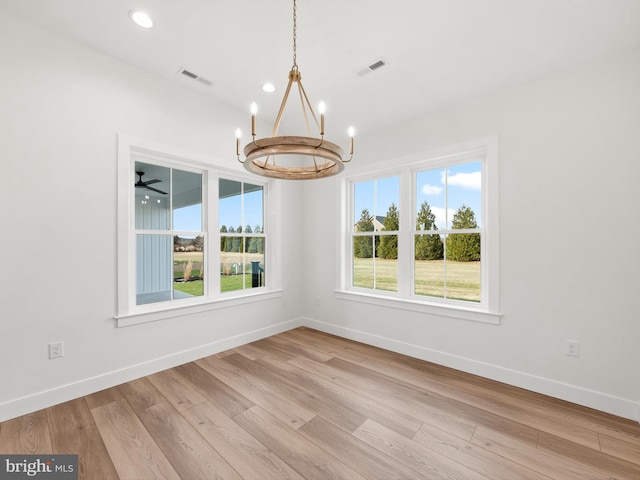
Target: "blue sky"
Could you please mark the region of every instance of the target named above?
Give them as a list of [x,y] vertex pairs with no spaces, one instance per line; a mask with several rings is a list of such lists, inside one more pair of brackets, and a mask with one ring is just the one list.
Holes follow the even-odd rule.
[[363,209],[367,209],[370,215],[382,216],[386,216],[388,210],[392,203],[399,207],[400,188],[399,181],[399,177],[395,176],[372,181],[355,183],[354,200],[354,223],[357,223],[361,216]]
[[174,210],[173,225],[174,230],[181,231],[202,231],[201,222],[201,204],[197,204]]
[[[416,174],[416,201],[415,210],[418,211],[423,201],[427,201],[436,217],[436,223],[439,229],[447,228],[447,219],[449,226],[455,212],[464,204],[468,206],[474,211],[477,223],[481,227],[481,161],[476,161],[445,168],[421,171]],[[368,209],[371,215],[386,216],[389,206],[394,202],[399,208],[399,177],[390,177],[374,181],[362,182],[355,184],[354,199],[354,224],[358,221],[364,208]],[[401,217],[404,212],[400,211]]]
[[[219,200],[219,227],[224,225],[229,229],[232,225],[235,230],[241,225],[244,229],[246,225],[250,225],[252,229],[255,229],[256,225],[263,226],[263,192],[260,190],[247,193],[243,195],[233,195]],[[244,220],[242,214],[242,197],[244,197]]]
[[[242,215],[242,195],[233,195],[219,200],[219,227],[224,225],[229,229],[232,225],[235,230],[242,224],[243,230],[248,223],[253,230],[258,224],[261,228],[263,225],[262,210],[263,212],[262,198],[262,190],[244,193],[244,223]],[[201,217],[202,213],[201,204],[198,204],[174,210],[174,229],[180,231],[202,231],[201,224]]]
[[[463,203],[474,211],[479,226],[481,226],[481,161],[467,163],[438,169],[421,171],[416,174],[416,213],[423,201],[427,201],[436,217],[436,223],[439,229],[447,228],[447,220],[449,226],[454,214]],[[395,176],[355,184],[354,199],[354,223],[359,220],[362,210],[366,208],[371,215],[386,216],[390,205],[394,202],[399,208],[400,188],[399,177]],[[257,225],[263,226],[263,213],[262,190],[241,194],[219,199],[219,226],[234,227],[251,225],[252,229]],[[174,230],[200,231],[201,204],[174,210]],[[244,199],[244,219],[241,207]]]

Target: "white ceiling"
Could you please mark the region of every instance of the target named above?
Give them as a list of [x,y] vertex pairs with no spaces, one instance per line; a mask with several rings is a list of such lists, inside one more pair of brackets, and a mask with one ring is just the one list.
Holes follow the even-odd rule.
[[[473,97],[512,86],[618,51],[640,46],[640,0],[298,0],[297,60],[306,90],[314,106],[322,99],[327,105],[327,135],[344,132],[352,124],[361,132],[432,112]],[[0,0],[0,9],[95,48],[245,111],[253,100],[259,103],[259,115],[273,122],[279,106],[292,62],[292,0]],[[147,11],[156,25],[148,31],[130,22],[128,11],[135,8]],[[383,56],[388,66],[362,77],[354,72]],[[213,82],[211,88],[177,73],[181,66]],[[278,90],[269,96],[259,89],[264,81],[273,81]]]

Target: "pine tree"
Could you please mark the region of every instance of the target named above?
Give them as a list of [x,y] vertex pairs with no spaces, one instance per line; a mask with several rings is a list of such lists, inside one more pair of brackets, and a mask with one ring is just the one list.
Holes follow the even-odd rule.
[[[480,261],[480,233],[472,233],[470,234],[449,234],[446,241],[447,253],[446,255],[448,260],[464,262],[475,261]],[[463,204],[456,212],[452,220],[452,229],[463,229],[478,228],[474,213],[470,208]]]
[[[432,235],[416,235],[415,242],[415,260],[439,260],[443,259],[444,251],[444,246],[439,234]],[[435,215],[433,214],[427,201],[424,201],[417,216],[416,229],[426,231],[438,230],[435,221]]]
[[[380,237],[380,242],[378,246],[378,257],[386,259],[398,259],[398,239],[397,235],[384,235]],[[399,214],[396,204],[392,203],[389,208],[383,224],[383,231],[399,231]]]
[[[233,250],[233,237],[226,237],[225,246],[225,252],[232,252]],[[228,232],[229,233],[235,233],[235,231],[234,227],[229,227]]]
[[[257,253],[264,254],[264,237],[252,237],[253,243],[253,247],[250,243],[250,248],[255,248],[255,252],[251,251],[251,253]],[[264,233],[264,230],[259,226],[261,225],[255,225],[254,230],[253,228],[253,233]]]
[[[358,258],[371,258],[373,255],[372,240],[370,236],[356,236],[354,239],[354,256]],[[355,230],[358,232],[369,232],[374,231],[373,219],[367,209],[363,209],[360,219],[355,226]]]
[[[227,251],[226,248],[228,237],[222,236],[220,238],[220,251],[223,252]],[[227,233],[227,227],[223,224],[220,229],[221,234],[222,233]]]

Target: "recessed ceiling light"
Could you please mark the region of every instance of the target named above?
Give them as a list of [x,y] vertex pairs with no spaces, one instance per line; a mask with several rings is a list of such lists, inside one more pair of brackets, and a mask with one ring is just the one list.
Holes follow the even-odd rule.
[[137,10],[129,10],[129,16],[134,23],[143,28],[151,28],[153,25],[151,18],[144,12]]
[[272,83],[268,82],[264,84],[263,83],[262,90],[265,92],[269,93],[273,93],[276,89],[274,85]]

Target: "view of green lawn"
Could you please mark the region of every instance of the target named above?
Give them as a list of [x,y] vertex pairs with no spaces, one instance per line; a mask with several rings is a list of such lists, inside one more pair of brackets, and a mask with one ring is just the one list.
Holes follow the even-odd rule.
[[[173,269],[173,275],[174,279],[184,279],[185,275],[191,278],[198,278],[197,280],[185,281],[174,281],[174,289],[185,294],[196,296],[202,296],[204,293],[204,284],[201,278],[203,274],[204,256],[203,252],[194,251],[196,252],[174,252]],[[189,273],[189,268],[191,269]]]
[[264,269],[264,253],[258,253],[221,252],[221,275],[220,279],[221,285],[221,292],[225,292],[239,290],[243,289],[243,282],[245,289],[252,288],[252,266],[251,262],[259,262]]
[[[424,261],[415,261],[415,293],[421,295],[445,298],[445,277],[446,279],[446,298],[480,302],[481,266],[480,262],[459,262],[447,260],[426,260]],[[397,291],[397,260],[376,258],[375,263],[375,285],[377,290]],[[374,258],[354,258],[354,287],[373,288],[374,284]]]
[[[252,282],[252,271],[251,261],[260,261],[263,265],[264,259],[264,255],[259,253],[245,254],[244,257],[241,253],[233,252],[221,252],[221,292],[240,290],[244,288],[251,288]],[[203,256],[203,252],[174,252],[174,279],[183,278],[185,274],[185,270],[191,260],[191,277],[202,277]],[[204,294],[204,284],[202,279],[199,279],[185,282],[183,281],[174,282],[174,289],[185,294],[196,296],[200,296]]]
[[[462,262],[438,260],[431,261],[415,261],[415,294],[443,298],[445,294],[445,276],[446,278],[446,298],[480,302],[480,262]],[[221,275],[221,292],[233,291],[251,287],[251,261],[263,261],[263,254],[245,254],[245,263],[242,264],[243,257],[241,253],[222,252]],[[376,258],[375,263],[375,286],[377,290],[397,291],[397,260]],[[174,278],[184,277],[186,265],[191,261],[191,277],[202,277],[203,252],[175,252],[174,257]],[[354,287],[374,288],[374,258],[354,258]],[[203,279],[184,282],[174,282],[174,290],[195,296],[203,295]]]

